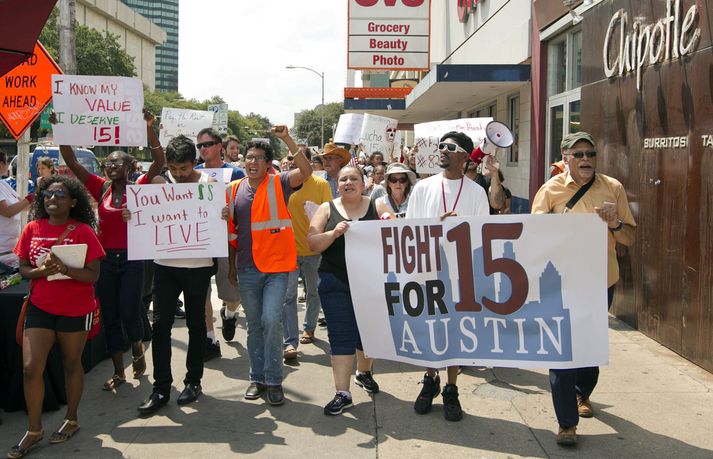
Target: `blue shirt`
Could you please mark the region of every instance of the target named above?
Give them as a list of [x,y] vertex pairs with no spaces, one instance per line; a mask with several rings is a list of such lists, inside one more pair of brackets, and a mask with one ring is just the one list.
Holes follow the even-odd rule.
[[[17,191],[16,186],[17,186],[15,177],[9,177],[4,179],[13,189],[13,190]],[[33,193],[35,190],[35,186],[33,182],[33,181],[28,179],[28,193]]]
[[[223,162],[222,168],[227,168],[232,169],[231,181],[237,180],[246,176],[244,169],[236,166],[229,163]],[[205,169],[205,162],[196,166],[195,169]]]

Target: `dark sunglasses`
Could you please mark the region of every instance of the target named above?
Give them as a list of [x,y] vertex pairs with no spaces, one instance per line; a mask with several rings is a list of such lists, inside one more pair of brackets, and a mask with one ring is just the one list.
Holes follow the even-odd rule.
[[106,161],[104,165],[106,169],[107,168],[122,167],[125,163],[121,160],[116,160],[118,161]]
[[60,199],[65,198],[67,195],[65,191],[63,190],[45,190],[42,192],[42,196],[47,199],[51,199],[53,197]]
[[391,183],[398,183],[405,184],[409,181],[408,178],[403,177],[399,178],[395,177],[389,177],[388,180]]
[[570,155],[577,159],[581,159],[585,156],[588,158],[592,158],[596,157],[597,153],[596,151],[588,151],[584,152],[578,152],[570,153]]
[[207,141],[209,142],[205,142],[196,144],[196,148],[199,150],[203,148],[208,148],[218,144],[222,142],[216,141]]
[[460,151],[464,153],[467,153],[464,149],[457,145],[456,144],[440,142],[438,146],[438,149],[443,152],[447,151],[450,153],[457,152],[455,151]]

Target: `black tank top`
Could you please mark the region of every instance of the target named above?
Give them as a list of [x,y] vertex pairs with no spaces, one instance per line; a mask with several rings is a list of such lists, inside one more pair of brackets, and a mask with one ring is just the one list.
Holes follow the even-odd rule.
[[[331,245],[322,252],[320,265],[318,271],[331,273],[343,282],[348,283],[348,278],[345,257],[345,243],[344,234],[333,241]],[[325,232],[333,230],[341,221],[352,221],[343,217],[338,211],[332,201],[330,201],[330,215],[324,229]],[[371,201],[364,216],[358,219],[359,221],[378,220],[377,213],[373,203]]]

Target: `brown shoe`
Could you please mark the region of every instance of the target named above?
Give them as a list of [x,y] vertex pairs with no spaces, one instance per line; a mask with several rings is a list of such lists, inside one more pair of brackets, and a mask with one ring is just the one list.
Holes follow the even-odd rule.
[[593,412],[589,398],[584,398],[579,394],[577,394],[578,412],[579,416],[583,418],[589,418],[593,417]]
[[565,446],[572,446],[576,445],[577,440],[576,433],[576,426],[572,426],[567,428],[563,428],[560,425],[556,440],[557,444]]
[[284,350],[283,354],[284,360],[292,360],[297,359],[298,355],[298,352],[293,346],[289,345]]

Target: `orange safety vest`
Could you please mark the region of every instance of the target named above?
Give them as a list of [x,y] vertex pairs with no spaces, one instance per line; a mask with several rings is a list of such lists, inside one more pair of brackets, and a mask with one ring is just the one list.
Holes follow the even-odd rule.
[[[253,260],[258,270],[264,273],[278,273],[294,271],[297,267],[297,258],[296,247],[291,218],[285,202],[279,175],[267,175],[256,191],[251,207],[251,231]],[[229,243],[237,250],[237,228],[234,220],[235,212],[235,197],[242,178],[231,182],[226,196],[229,213],[228,227]]]

